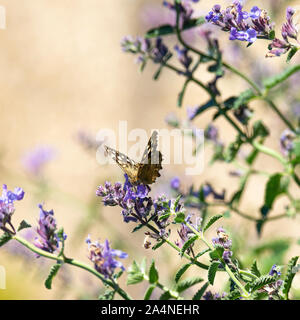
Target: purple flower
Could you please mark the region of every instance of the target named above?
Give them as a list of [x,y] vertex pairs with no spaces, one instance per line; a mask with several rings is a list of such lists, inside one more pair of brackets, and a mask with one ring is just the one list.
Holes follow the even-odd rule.
[[225,230],[221,227],[217,229],[217,237],[212,239],[213,244],[222,246],[224,249],[223,255],[222,257],[227,264],[231,262],[230,257],[231,259],[232,253],[231,249],[230,251],[232,245],[232,241],[230,240],[228,235]]
[[174,179],[173,177],[170,183],[171,188],[174,190],[179,190],[180,186],[180,179],[178,177],[174,177]]
[[26,154],[25,155],[23,159],[23,165],[26,170],[31,174],[35,176],[39,176],[41,174],[44,167],[49,161],[53,160],[55,156],[55,152],[53,148],[46,146],[39,146],[34,149]]
[[192,62],[192,58],[189,56],[188,55],[188,50],[185,48],[179,49],[181,48],[177,45],[175,45],[174,49],[176,52],[179,60],[181,64],[185,67],[186,71],[188,71],[189,67]]
[[295,12],[294,8],[288,7],[286,11],[286,16],[287,22],[282,25],[282,36],[287,42],[289,37],[296,40],[297,40],[298,31],[293,21],[293,16]]
[[289,129],[285,129],[281,135],[280,140],[280,148],[282,153],[286,156],[293,150],[294,144],[293,142],[296,137],[296,134]]
[[155,43],[155,47],[152,49],[152,53],[154,57],[153,60],[156,63],[161,63],[164,59],[168,53],[169,51],[166,45],[164,44],[162,39],[161,38],[157,38]]
[[194,118],[197,114],[197,112],[199,108],[199,106],[195,106],[197,107],[187,107],[187,117],[189,121],[190,119],[190,121],[194,119]]
[[0,229],[1,229],[6,232],[10,232],[11,233],[12,231],[6,228],[6,224],[10,225],[14,233],[15,233],[15,229],[11,223],[11,218],[14,212],[15,212],[14,201],[19,201],[23,199],[25,193],[24,193],[23,189],[18,187],[14,189],[14,192],[8,190],[6,184],[3,184],[2,194],[0,198]]
[[206,291],[204,295],[203,294],[203,299],[206,300],[222,300],[220,299],[225,298],[226,294],[225,292],[221,295],[218,293],[213,294],[211,291]]
[[269,273],[269,275],[274,276],[274,275],[279,276],[281,275],[280,269],[278,268],[276,264],[274,264],[271,269]]
[[229,39],[232,40],[246,41],[252,43],[256,40],[258,36],[268,38],[271,30],[273,30],[273,24],[270,23],[270,19],[264,11],[255,6],[251,9],[250,13],[243,11],[243,7],[240,1],[234,1],[232,5],[226,8],[226,10],[221,10],[219,5],[213,7],[206,17],[206,20],[220,27],[224,31],[229,31],[230,33]]
[[119,269],[125,270],[123,264],[119,261],[114,258],[117,257],[123,259],[127,258],[128,254],[119,250],[111,249],[107,238],[103,244],[102,244],[97,241],[92,242],[89,236],[86,240],[86,242],[88,245],[88,250],[89,254],[88,257],[94,264],[94,268],[106,278],[111,278],[113,275],[116,268],[121,268]]
[[232,27],[230,31],[230,35],[229,39],[232,40],[248,41],[249,43],[253,43],[257,38],[257,31],[252,28],[250,28],[245,31],[239,31],[234,27]]
[[215,200],[224,200],[225,198],[225,190],[221,193],[216,192],[213,188],[211,184],[207,183],[202,187],[203,194],[205,198],[209,196],[210,195],[212,195]]
[[251,10],[249,16],[251,17],[249,18],[255,19],[259,19],[259,18],[261,14],[261,8],[260,10],[257,6],[253,6]]
[[[42,205],[40,203],[38,206],[40,210],[40,214],[38,223],[39,225],[36,231],[40,237],[36,237],[34,241],[34,245],[40,249],[52,253],[58,249],[59,247],[59,242],[60,240],[57,234],[57,226],[53,210],[48,211],[44,210]],[[63,236],[65,240],[66,239],[66,235],[64,234]]]

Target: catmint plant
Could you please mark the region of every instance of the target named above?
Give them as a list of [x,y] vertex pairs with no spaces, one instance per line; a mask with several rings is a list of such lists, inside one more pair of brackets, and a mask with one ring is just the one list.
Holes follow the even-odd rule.
[[[174,101],[178,108],[184,107],[188,87],[193,83],[199,90],[199,97],[204,91],[206,100],[187,106],[184,120],[180,119],[175,111],[165,116],[166,125],[183,131],[187,127],[192,129],[191,140],[197,135],[197,120],[209,111],[211,116],[203,125],[206,146],[212,149],[212,156],[206,169],[211,171],[216,162],[222,165],[231,178],[239,181],[237,188],[232,192],[220,181],[203,181],[186,186],[184,178],[177,173],[168,180],[168,192],[154,195],[155,184],[159,184],[159,179],[150,185],[137,181],[133,183],[126,173],[121,181],[110,180],[99,184],[95,189],[94,199],[99,207],[103,206],[119,215],[113,218],[132,230],[126,235],[151,255],[151,261],[130,255],[113,242],[114,236],[93,241],[86,233],[86,261],[79,261],[66,254],[65,248],[70,245],[63,228],[59,226],[53,210],[47,211],[45,205],[39,205],[40,215],[31,230],[35,230],[36,236],[34,240],[22,236],[20,231],[32,226],[23,220],[18,227],[13,224],[12,215],[16,214],[15,202],[23,200],[24,192],[20,187],[10,192],[4,184],[0,204],[0,247],[10,242],[17,242],[37,257],[53,261],[53,265],[45,282],[46,289],[51,289],[62,266],[80,268],[93,276],[100,288],[107,290],[98,299],[142,299],[141,295],[133,297],[128,293],[128,287],[144,282],[143,299],[180,300],[184,299],[201,300],[287,300],[300,297],[292,282],[297,275],[299,256],[285,257],[293,239],[264,241],[264,228],[275,220],[292,219],[300,213],[300,201],[291,190],[299,191],[300,183],[299,167],[300,161],[300,128],[297,119],[288,116],[277,103],[276,94],[280,85],[288,83],[290,77],[300,71],[300,64],[293,64],[295,55],[299,49],[298,30],[294,8],[286,7],[286,20],[281,27],[280,35],[271,15],[263,7],[263,2],[247,7],[240,1],[234,1],[225,8],[216,3],[204,16],[197,16],[194,5],[201,6],[201,1],[195,0],[162,1],[162,9],[171,11],[175,21],[161,25],[154,26],[143,35],[125,36],[121,41],[122,52],[134,55],[141,71],[150,63],[156,67],[153,79],[157,81],[166,68],[182,79],[182,87]],[[289,65],[273,76],[266,76],[258,83],[250,77],[240,64],[236,66],[223,60],[226,49],[212,27],[218,28],[220,34],[225,34],[227,47],[241,45],[246,50],[239,50],[239,57],[255,46],[258,41],[267,42],[266,52],[259,53],[262,59],[286,55]],[[251,178],[258,175],[264,177],[264,194],[260,207],[252,208],[250,213],[243,210],[241,204]],[[235,229],[234,214],[247,221],[249,230],[254,227],[259,244],[255,246],[241,237]],[[164,279],[155,261],[161,260],[162,250],[168,250],[181,264],[175,272],[166,265],[166,270],[170,272],[168,279]],[[268,108],[284,128],[278,135],[274,134],[276,128],[268,126],[266,117],[258,119],[257,110],[262,104]],[[231,96],[225,95],[221,84],[232,79],[228,77],[235,77],[246,86],[242,91]],[[29,158],[31,173],[39,173],[48,156],[38,154]],[[201,47],[194,40],[193,45],[186,42],[183,33],[203,25],[207,24],[199,33]],[[88,150],[94,150],[102,145],[81,132],[77,138]],[[266,164],[269,158],[279,165],[271,172],[266,170],[267,165],[261,168],[256,160],[262,156]],[[232,131],[232,141],[225,140],[220,119],[227,122]],[[274,213],[279,196],[286,201],[282,214]],[[277,137],[277,144],[270,147],[268,141],[269,136]],[[210,74],[209,78],[198,72],[200,66]],[[127,277],[126,285],[121,287],[120,277]],[[216,289],[216,281],[222,281],[222,289]],[[216,215],[216,208],[221,208],[222,212]],[[186,276],[190,268],[192,276]],[[141,233],[143,238],[138,237],[136,233]]]

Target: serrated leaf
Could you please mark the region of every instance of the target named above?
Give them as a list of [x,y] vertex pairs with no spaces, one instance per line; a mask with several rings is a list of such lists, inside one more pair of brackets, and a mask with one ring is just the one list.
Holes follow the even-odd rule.
[[195,259],[197,259],[201,256],[210,251],[212,251],[208,248],[206,249],[205,249],[198,253],[195,257]]
[[154,285],[150,285],[145,293],[144,298],[144,300],[150,300],[151,295],[156,286]]
[[192,300],[200,300],[205,292],[206,290],[209,285],[209,284],[207,281],[196,293],[193,297]]
[[220,215],[216,215],[212,217],[211,217],[207,224],[205,226],[203,230],[203,233],[207,230],[218,220],[223,217],[223,216],[219,214]]
[[17,230],[18,232],[22,230],[22,229],[29,228],[32,226],[29,224],[24,220],[22,220]]
[[252,274],[256,275],[258,277],[262,276],[261,275],[261,274],[257,266],[257,262],[255,260],[251,267],[251,269],[250,269]]
[[133,261],[133,264],[129,267],[127,279],[127,285],[131,285],[139,283],[143,281],[144,279],[144,275],[136,261]]
[[171,295],[169,291],[164,292],[160,297],[159,300],[169,300],[171,297]]
[[253,292],[265,286],[266,285],[270,284],[276,281],[278,278],[277,276],[265,275],[263,276],[262,276],[252,282],[247,284],[247,288],[252,292]]
[[52,282],[54,278],[58,272],[62,265],[60,264],[56,264],[51,267],[50,272],[44,284],[47,289],[51,289],[52,285]]
[[12,239],[12,236],[10,234],[6,233],[4,233],[0,238],[0,247],[2,246]]
[[220,263],[220,262],[213,261],[209,267],[208,272],[208,280],[211,285],[213,285],[216,273],[218,269],[218,267]]
[[282,291],[285,295],[286,299],[288,299],[288,295],[291,287],[292,282],[296,273],[293,269],[296,265],[299,256],[296,256],[289,260],[287,271],[284,280],[283,289]]
[[235,300],[240,298],[241,296],[241,294],[239,290],[237,289],[235,289],[232,291],[227,295],[226,295],[224,299],[227,300]]
[[216,245],[214,250],[209,253],[210,257],[214,260],[218,260],[218,259],[222,258],[223,253],[224,251],[224,247],[220,245]]
[[180,281],[176,286],[176,291],[180,293],[188,289],[196,284],[197,284],[203,281],[203,278],[199,277],[193,277]]
[[149,270],[149,282],[152,284],[156,283],[158,281],[159,277],[157,269],[155,267],[155,263],[153,259]]
[[182,276],[187,270],[191,265],[192,264],[188,263],[182,266],[181,267],[177,272],[175,276],[175,282],[177,283],[180,279]]
[[237,155],[240,149],[244,142],[241,138],[240,135],[238,135],[235,140],[236,141],[231,142],[226,149],[224,155],[225,161],[228,162],[228,163],[233,161]]
[[180,253],[181,258],[185,252],[198,238],[198,237],[199,236],[195,235],[193,236],[186,241],[182,247]]

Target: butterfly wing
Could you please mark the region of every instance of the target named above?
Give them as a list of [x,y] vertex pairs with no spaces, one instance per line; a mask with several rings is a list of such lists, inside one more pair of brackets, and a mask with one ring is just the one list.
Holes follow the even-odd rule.
[[130,181],[133,183],[137,182],[138,176],[139,164],[137,163],[133,160],[128,157],[124,154],[109,147],[105,145],[104,147],[107,154],[111,155],[112,158],[119,166],[128,176]]
[[160,176],[159,172],[162,168],[161,164],[162,160],[162,156],[161,152],[157,150],[158,144],[158,135],[157,131],[154,131],[151,137],[148,142],[147,146],[143,154],[142,158],[138,172],[138,180],[144,183],[145,184],[151,184],[155,182],[156,178]]

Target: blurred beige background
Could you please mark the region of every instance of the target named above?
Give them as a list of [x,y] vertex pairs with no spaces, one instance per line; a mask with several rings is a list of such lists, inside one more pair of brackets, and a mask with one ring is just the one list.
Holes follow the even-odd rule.
[[[157,67],[149,64],[143,74],[139,73],[134,56],[121,52],[120,39],[127,34],[142,35],[148,27],[147,13],[156,11],[162,1],[138,0],[68,0],[36,1],[1,0],[0,5],[6,6],[7,28],[0,31],[0,72],[1,183],[7,183],[10,190],[19,185],[25,189],[26,195],[23,201],[16,204],[17,209],[12,220],[16,224],[23,219],[36,226],[38,215],[37,204],[44,201],[46,210],[53,208],[59,225],[64,227],[68,237],[66,255],[88,262],[84,239],[87,234],[78,236],[76,232],[89,213],[92,202],[95,208],[92,225],[86,232],[91,234],[92,239],[110,239],[114,248],[121,248],[130,254],[126,266],[134,259],[140,261],[144,255],[157,261],[158,268],[162,268],[162,282],[169,283],[168,273],[172,277],[182,262],[172,249],[166,248],[160,251],[147,251],[142,248],[143,232],[131,234],[132,225],[124,224],[117,208],[102,208],[100,199],[95,199],[95,188],[106,179],[114,181],[122,179],[122,174],[116,166],[101,167],[97,162],[95,154],[86,152],[74,137],[77,131],[82,129],[94,135],[102,128],[116,129],[120,120],[128,120],[128,129],[143,128],[149,131],[153,128],[167,128],[164,119],[167,113],[174,111],[181,119],[186,117],[186,106],[199,104],[206,101],[207,97],[204,92],[192,85],[188,89],[183,109],[176,108],[176,98],[184,80],[165,69],[159,81],[153,81],[152,76]],[[48,262],[27,263],[0,249],[0,264],[7,268],[7,290],[0,290],[0,299],[24,299],[97,298],[98,288],[97,279],[83,271],[65,266],[65,277],[54,281],[52,291],[45,289],[43,285],[49,266]],[[184,177],[184,166],[164,166],[163,176],[153,188],[154,193],[161,192],[174,174],[180,176],[187,186],[193,182],[198,186],[205,181],[210,181],[219,191],[226,187],[229,195],[238,187],[238,180],[227,175],[233,165],[217,164],[213,167],[205,166],[204,174],[196,178]],[[228,41],[228,35],[219,33],[221,46],[228,61],[239,64],[249,72],[264,73],[265,69],[275,72],[285,68],[284,58],[265,60],[266,42],[260,42],[241,52],[241,57],[237,62],[230,46],[234,44]],[[21,161],[23,154],[38,145],[52,145],[57,151],[57,158],[46,167],[45,177],[51,187],[47,193],[39,193],[36,184],[24,171]],[[251,180],[246,194],[243,199],[242,208],[246,213],[256,216],[262,203],[265,178],[256,177]],[[299,238],[299,217],[293,220],[284,219],[266,224],[262,239],[277,237]],[[255,102],[250,106],[256,111],[255,118],[262,118],[274,130],[266,145],[279,149],[278,139],[285,127],[263,103]],[[222,224],[244,235],[249,246],[259,243],[253,223],[241,219],[232,213],[231,217]],[[247,84],[226,72],[226,77],[219,82],[224,97],[228,97],[247,88]],[[263,166],[269,173],[281,169],[280,164],[267,157],[261,156],[255,166]],[[223,141],[230,141],[235,134],[226,122],[217,120]],[[283,7],[294,4],[298,5],[300,1],[277,1],[278,7],[276,21],[281,22],[285,15]],[[198,12],[205,14],[215,2],[200,1],[197,7]],[[196,120],[197,127],[204,128],[208,123],[213,113],[208,113]],[[137,298],[142,296],[145,285],[129,288],[130,293]],[[206,82],[212,77],[201,66],[197,76]],[[286,200],[281,198],[272,214],[282,213]],[[285,99],[278,97],[278,104],[283,112],[290,112]],[[247,1],[247,8],[256,5],[263,6],[266,1]],[[204,44],[196,32],[194,46],[200,46]],[[293,245],[288,256],[299,250],[299,246]],[[292,194],[299,197],[299,190],[293,185]],[[208,146],[205,155],[207,164],[211,151]],[[175,45],[174,38],[169,38],[170,46]],[[294,283],[300,287],[299,279]],[[170,271],[170,258],[173,263]],[[223,4],[229,1],[217,1]],[[269,0],[265,7],[270,7]]]

